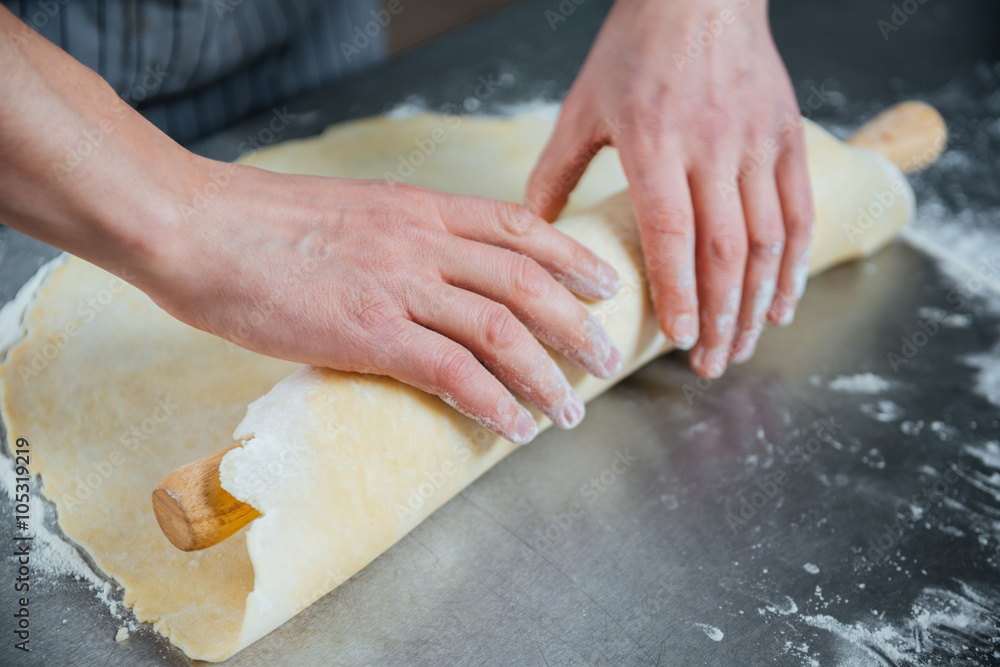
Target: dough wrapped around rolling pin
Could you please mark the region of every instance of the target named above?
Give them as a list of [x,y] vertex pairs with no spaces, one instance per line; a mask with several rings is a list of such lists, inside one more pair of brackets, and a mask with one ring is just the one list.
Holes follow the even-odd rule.
[[[60,529],[123,587],[125,605],[194,659],[223,660],[260,638],[379,555],[417,523],[512,449],[430,396],[386,379],[308,369],[247,351],[174,320],[137,289],[80,259],[64,257],[44,267],[0,313],[0,406],[9,444],[22,436],[31,442],[31,472],[42,476],[44,494],[55,503]],[[334,126],[318,137],[281,144],[251,156],[248,161],[269,169],[360,178],[400,177],[412,184],[513,201],[522,197],[525,180],[552,129],[553,119],[530,114],[507,118],[463,118],[426,114],[405,118],[371,118]],[[872,251],[887,242],[912,213],[912,197],[899,172],[873,153],[847,147],[807,123],[808,149],[817,214],[813,270]],[[634,368],[665,349],[648,306],[627,194],[590,207],[627,186],[614,150],[601,151],[574,193],[560,228],[581,239],[617,266],[625,284],[616,299],[594,307]],[[207,550],[184,553],[167,541],[154,519],[149,492],[171,471],[224,449],[242,418],[237,437],[247,444],[223,457],[222,484],[264,513],[246,529]],[[868,146],[931,136],[895,119],[868,132]],[[592,398],[610,385],[567,368],[581,395]],[[909,105],[913,118],[934,120],[941,121],[930,108]],[[941,147],[925,152],[931,161]]]
[[[465,418],[442,401],[388,378],[303,367],[251,404],[234,437],[244,445],[227,453],[220,466],[222,488],[262,512],[245,535],[254,570],[254,587],[247,600],[241,635],[229,644],[231,652],[256,640],[359,571],[472,481],[516,448]],[[914,196],[903,174],[889,161],[868,149],[849,147],[812,123],[805,121],[808,157],[817,222],[810,261],[810,274],[870,253],[885,245],[914,213]],[[589,305],[622,350],[626,366],[619,379],[669,349],[651,308],[630,197],[624,191],[556,223],[560,230],[584,243],[616,268],[624,286],[614,299]],[[559,358],[560,365],[584,400],[593,399],[615,383],[593,377]],[[276,159],[294,164],[295,144],[290,144]],[[410,136],[420,136],[413,128],[433,121],[430,116],[411,120]],[[266,152],[256,157],[255,164],[268,167]],[[551,424],[536,413],[543,429]]]

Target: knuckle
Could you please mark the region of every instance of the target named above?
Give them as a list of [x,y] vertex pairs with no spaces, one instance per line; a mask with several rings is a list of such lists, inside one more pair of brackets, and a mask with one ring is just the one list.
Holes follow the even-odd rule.
[[706,164],[715,165],[722,165],[732,161],[728,159],[733,151],[731,148],[731,143],[725,131],[720,129],[707,129],[702,132],[703,140],[699,144],[700,157],[704,160]]
[[398,226],[404,217],[404,209],[388,198],[369,202],[366,211],[367,216],[371,224],[376,227],[389,229]]
[[443,389],[445,388],[465,386],[473,377],[476,371],[475,362],[472,356],[464,350],[449,348],[443,350],[437,355],[433,372],[435,386]]
[[683,247],[688,241],[690,237],[690,229],[682,225],[666,223],[651,224],[647,232],[647,236],[650,243],[657,247]]
[[669,326],[664,330],[668,330],[673,322],[672,318],[680,314],[697,310],[697,299],[695,279],[692,275],[675,276],[665,272],[651,283],[651,291],[658,315],[664,318],[664,324]]
[[648,133],[655,136],[667,127],[668,118],[664,110],[669,109],[670,97],[670,89],[664,85],[646,85],[632,92],[629,98],[630,103],[625,106],[625,115],[629,124],[635,126],[643,134]]
[[[567,242],[564,248],[561,248],[561,255],[568,258],[570,266],[582,269],[596,266],[600,260],[591,251],[581,244],[577,243],[566,237]],[[555,270],[561,270],[561,267],[556,266]]]
[[671,203],[664,197],[654,196],[643,202],[643,216],[647,222],[644,226],[643,232],[648,235],[650,241],[676,242],[680,240],[687,239],[694,225],[693,212],[689,209],[677,206]]
[[710,105],[702,119],[695,125],[695,134],[698,140],[699,150],[704,157],[706,164],[717,164],[722,156],[728,157],[736,152],[737,136],[734,131],[732,122],[727,115],[715,105]]
[[372,332],[382,330],[391,325],[397,314],[395,306],[388,294],[374,290],[363,290],[352,298],[347,300],[345,304],[348,316],[352,317],[363,329]]
[[807,238],[811,235],[813,223],[811,210],[810,212],[806,206],[799,206],[785,217],[785,226],[788,238],[798,240]]
[[627,107],[633,116],[640,117],[647,115],[660,116],[654,110],[664,109],[670,98],[670,87],[662,83],[649,82],[634,88],[630,95],[632,104]]
[[783,251],[785,239],[783,231],[779,228],[775,228],[760,232],[751,232],[748,242],[748,255],[758,261],[777,261],[780,257]]
[[399,215],[390,230],[399,237],[400,241],[408,247],[427,247],[431,242],[434,233],[421,222],[407,215]]
[[728,232],[712,234],[707,240],[706,249],[709,260],[719,264],[728,265],[742,262],[746,256],[746,239],[742,235]]
[[372,203],[368,211],[368,217],[371,227],[378,232],[383,238],[396,239],[408,245],[424,246],[432,235],[432,230],[421,220],[410,212],[390,202]]
[[790,119],[785,126],[789,130],[781,134],[781,144],[784,149],[792,159],[805,160],[805,129],[802,123],[797,109],[793,112],[788,113],[782,117]]
[[770,135],[766,130],[759,125],[755,124],[751,124],[742,130],[744,150],[748,152],[759,146],[762,146]]
[[639,103],[627,117],[629,126],[637,128],[632,140],[625,142],[630,146],[635,146],[638,141],[650,150],[654,151],[662,146],[665,138],[671,136],[673,129],[663,111],[666,107],[661,103]]
[[530,298],[538,298],[544,296],[548,292],[549,282],[549,277],[546,271],[534,260],[523,256],[516,256],[512,264],[510,277],[512,290],[518,295]]
[[494,204],[493,213],[499,233],[506,237],[519,238],[527,236],[535,230],[539,220],[524,207],[516,204],[506,203]]
[[508,309],[502,306],[489,306],[483,320],[484,334],[484,339],[489,346],[494,348],[505,349],[514,345],[519,337],[519,330],[518,323]]
[[669,270],[671,266],[677,267],[673,260],[677,255],[675,249],[683,249],[690,253],[692,236],[691,230],[678,226],[673,226],[654,224],[643,230],[642,234],[644,247],[648,250],[644,253],[645,268],[653,275],[663,278],[663,271],[668,275],[677,272]]

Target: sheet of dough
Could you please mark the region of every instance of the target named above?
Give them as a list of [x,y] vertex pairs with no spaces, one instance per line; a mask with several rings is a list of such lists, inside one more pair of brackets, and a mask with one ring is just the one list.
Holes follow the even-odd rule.
[[[25,313],[21,340],[9,350],[0,369],[3,417],[10,440],[23,436],[31,440],[33,469],[42,476],[45,494],[56,503],[61,529],[86,550],[100,568],[121,583],[138,619],[150,623],[194,659],[221,660],[255,641],[354,574],[515,447],[466,420],[437,399],[388,379],[306,368],[253,354],[172,320],[141,293],[83,261],[71,257],[43,270],[50,272]],[[276,170],[381,178],[438,127],[448,135],[406,181],[452,191],[516,200],[553,124],[545,118],[475,119],[422,115],[404,119],[369,119],[331,128],[321,137],[274,147],[248,160]],[[887,242],[913,213],[912,194],[899,171],[870,152],[849,148],[807,123],[808,151],[818,213],[812,272],[872,251]],[[151,512],[150,491],[172,468],[231,444],[234,429],[246,446],[227,455],[222,466],[223,486],[265,515],[221,546],[193,554],[178,552],[161,536]],[[647,300],[628,195],[622,194],[557,224],[616,266],[626,285],[614,300],[593,306],[623,351],[630,371],[666,349]],[[625,185],[614,151],[603,152],[574,198],[576,211]],[[901,194],[853,244],[844,227],[856,224],[857,212],[890,190]],[[563,364],[579,393],[589,400],[612,385]]]

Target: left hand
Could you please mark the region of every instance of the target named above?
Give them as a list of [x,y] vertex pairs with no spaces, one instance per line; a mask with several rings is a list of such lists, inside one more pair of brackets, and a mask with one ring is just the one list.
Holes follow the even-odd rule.
[[692,349],[693,370],[706,378],[720,377],[729,361],[743,362],[752,355],[765,319],[780,326],[790,323],[806,282],[813,215],[800,116],[792,85],[769,32],[766,0],[618,0],[610,13],[578,77],[565,100],[556,129],[528,183],[527,204],[550,221],[558,215],[594,155],[604,144],[617,146],[630,185],[652,293],[661,328],[677,348]]

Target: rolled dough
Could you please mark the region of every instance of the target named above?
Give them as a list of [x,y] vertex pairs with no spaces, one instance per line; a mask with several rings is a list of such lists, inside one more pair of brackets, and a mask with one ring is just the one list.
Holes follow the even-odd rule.
[[[61,258],[31,300],[20,327],[20,337],[0,366],[3,417],[10,441],[21,436],[31,441],[33,470],[42,476],[44,494],[56,503],[61,529],[125,588],[125,600],[139,620],[149,622],[192,658],[220,661],[259,639],[364,567],[455,494],[515,448],[466,419],[438,399],[385,378],[304,367],[257,355],[173,320],[138,291],[79,259]],[[552,119],[539,115],[471,119],[424,114],[406,118],[374,118],[331,127],[320,137],[280,145],[249,157],[246,162],[275,170],[362,178],[391,177],[444,190],[516,201],[522,197],[526,177],[552,128]],[[805,125],[817,221],[811,265],[812,273],[881,248],[913,214],[913,196],[903,176],[889,162],[863,149],[849,148],[809,122]],[[557,227],[591,247],[617,268],[625,286],[613,300],[588,305],[603,321],[627,359],[624,375],[668,349],[651,313],[628,193],[609,196],[627,185],[613,149],[600,153]],[[157,529],[149,497],[158,480],[177,466],[228,446],[234,437],[246,444],[225,456],[221,469],[223,487],[264,514],[227,542],[202,552],[183,553],[173,548]],[[583,398],[591,399],[612,386],[558,360]]]

